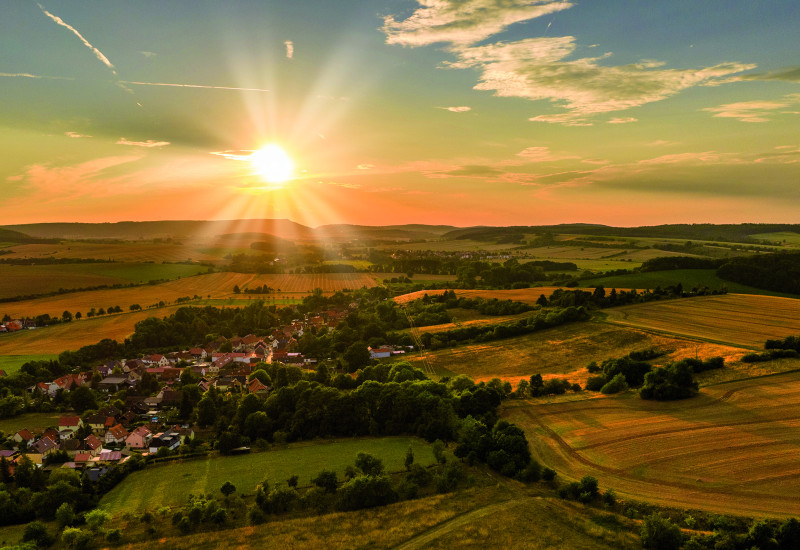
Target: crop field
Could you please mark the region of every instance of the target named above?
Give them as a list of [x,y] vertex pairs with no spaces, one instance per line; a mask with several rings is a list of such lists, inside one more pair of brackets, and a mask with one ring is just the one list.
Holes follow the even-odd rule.
[[[411,278],[412,282],[425,282],[430,281],[434,282],[449,281],[454,281],[457,279],[456,275],[438,274],[413,274],[415,275]],[[382,282],[385,278],[390,280],[393,278],[405,277],[406,273],[370,273],[371,276],[375,278],[378,282]]]
[[410,243],[393,243],[380,247],[385,249],[396,250],[422,251],[426,250],[446,252],[471,251],[488,251],[493,252],[510,250],[520,245],[517,244],[497,244],[490,242],[477,241],[465,239],[465,240],[456,239],[454,240],[430,241]]
[[638,249],[630,247],[611,248],[564,246],[553,246],[525,249],[526,253],[537,258],[561,261],[584,260],[611,260],[620,261],[629,259],[633,262],[641,262],[655,257],[672,256],[677,256],[682,254],[652,249]]
[[[495,377],[510,381],[514,385],[522,378],[529,378],[532,374],[539,373],[545,378],[560,377],[583,386],[589,375],[585,368],[591,361],[601,362],[606,359],[623,356],[630,352],[652,347],[670,352],[657,360],[654,364],[663,364],[686,357],[702,357],[724,356],[727,361],[735,361],[746,352],[734,347],[700,342],[655,334],[629,327],[618,327],[600,322],[588,321],[568,324],[519,337],[476,344],[469,344],[427,352],[424,356],[435,371],[442,375],[464,374],[477,381],[486,381]],[[409,354],[404,359],[420,366],[424,361],[423,354]]]
[[800,245],[800,234],[793,232],[774,232],[772,233],[766,233],[749,235],[754,239],[765,240],[784,243],[784,244],[796,246]]
[[743,285],[716,277],[715,270],[687,269],[652,272],[636,273],[597,278],[581,281],[581,286],[603,286],[608,289],[616,287],[651,289],[658,287],[674,286],[680,283],[686,291],[695,288],[707,287],[713,290],[721,290],[726,287],[729,292],[743,294],[757,294],[771,296],[788,296],[788,295]]
[[63,289],[83,288],[93,286],[148,282],[152,280],[174,279],[195,275],[206,272],[208,268],[199,265],[140,263],[83,263],[83,264],[49,265],[0,265],[0,298],[8,298],[17,296],[53,292]]
[[[558,287],[533,287],[535,288],[504,290],[461,289],[455,291],[457,297],[508,300],[518,301],[532,305],[536,302],[543,293],[548,298]],[[394,300],[399,304],[404,304],[417,299],[422,298],[425,294],[431,296],[444,294],[445,290],[422,290],[395,297]]]
[[800,448],[797,443],[800,432],[800,414],[796,408],[800,397],[800,373],[794,372],[704,387],[696,398],[669,402],[644,401],[631,392],[615,397],[591,399],[578,402],[541,404],[532,401],[506,408],[503,417],[525,428],[534,455],[566,477],[576,479],[586,475],[597,476],[602,486],[611,487],[621,495],[665,505],[753,516],[796,516],[800,514]]
[[67,350],[76,350],[83,346],[94,344],[105,338],[115,339],[121,341],[132,334],[136,323],[148,317],[163,317],[174,313],[179,306],[168,307],[123,314],[110,315],[55,325],[34,330],[26,330],[0,336],[0,357],[5,356],[35,355],[48,354],[56,355]]
[[129,288],[97,290],[64,294],[50,297],[0,304],[0,314],[7,314],[13,317],[32,316],[46,313],[60,317],[65,309],[73,313],[80,311],[84,315],[92,308],[106,308],[118,305],[125,311],[131,304],[140,304],[143,308],[161,301],[168,303],[174,302],[177,298],[197,295],[205,299],[242,298],[232,292],[235,285],[241,288],[266,285],[281,291],[267,295],[252,295],[259,297],[281,299],[306,296],[315,288],[322,288],[324,292],[331,293],[345,288],[356,289],[365,286],[371,287],[377,285],[370,275],[358,273],[348,274],[260,275],[226,272],[221,272],[194,276],[155,285],[148,285]]
[[111,243],[96,243],[71,241],[58,244],[29,244],[17,245],[13,247],[13,254],[4,257],[9,258],[39,258],[43,257],[64,258],[88,258],[107,259],[123,262],[154,262],[211,261],[222,260],[221,256],[205,253],[200,250],[201,246],[163,243],[139,243],[133,242]]
[[747,348],[762,349],[765,340],[800,335],[800,299],[740,294],[726,294],[646,303],[603,310],[609,323],[649,329]]
[[284,482],[292,475],[299,475],[299,486],[310,486],[310,479],[324,469],[335,470],[340,480],[344,479],[344,469],[353,463],[358,452],[366,452],[383,460],[386,470],[391,472],[402,470],[407,449],[412,446],[416,462],[425,465],[435,463],[429,444],[423,440],[407,437],[390,437],[377,439],[364,438],[292,445],[288,448],[237,456],[221,457],[158,465],[134,473],[102,498],[100,506],[115,515],[172,505],[184,504],[189,494],[216,493],[226,481],[231,481],[242,495],[251,494],[257,485],[266,479],[273,485]]

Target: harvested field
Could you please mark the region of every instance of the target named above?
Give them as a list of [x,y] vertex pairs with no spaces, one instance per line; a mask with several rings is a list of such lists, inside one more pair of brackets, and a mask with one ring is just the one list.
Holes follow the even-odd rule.
[[776,375],[704,387],[698,397],[670,402],[645,401],[630,393],[615,397],[591,399],[578,402],[541,404],[532,401],[505,409],[503,417],[525,428],[534,455],[566,477],[577,479],[585,475],[597,476],[602,486],[611,487],[622,496],[670,506],[753,516],[797,516],[800,512],[800,445],[800,413],[796,410],[800,397],[800,372]]
[[[542,294],[548,297],[559,287],[533,287],[535,288],[504,290],[461,289],[455,290],[457,297],[472,298],[478,298],[519,301],[533,306]],[[444,294],[445,290],[422,290],[395,297],[394,300],[399,304],[404,304],[422,297],[426,294],[431,296]]]
[[[529,378],[532,374],[541,373],[545,378],[564,377],[583,386],[589,375],[585,368],[588,363],[623,356],[630,352],[653,347],[663,350],[670,350],[669,354],[658,359],[654,364],[663,364],[688,356],[706,358],[721,355],[728,361],[736,360],[746,352],[734,347],[699,342],[655,334],[629,327],[616,327],[602,323],[590,321],[582,323],[573,323],[514,338],[483,343],[465,345],[433,351],[426,354],[427,359],[434,369],[442,374],[465,374],[478,381],[496,377],[516,383],[520,378]],[[420,364],[424,361],[422,354],[411,354],[404,358],[409,361]]]
[[[437,282],[446,281],[456,281],[456,275],[427,274],[421,273],[423,274],[416,274],[411,278],[412,282],[433,281]],[[393,278],[404,277],[407,275],[403,273],[371,273],[369,274],[381,283],[385,278],[390,280]]]
[[58,354],[67,350],[76,350],[83,346],[93,344],[105,338],[115,339],[120,342],[133,333],[135,324],[148,317],[163,317],[174,313],[180,306],[173,306],[137,312],[111,315],[71,322],[33,330],[26,330],[0,336],[0,356],[23,355]]
[[173,279],[195,275],[206,272],[208,268],[199,265],[140,263],[82,263],[78,264],[34,265],[0,265],[0,298],[10,298],[22,295],[41,294],[66,289],[84,288],[96,286],[147,282],[153,280]]
[[800,334],[800,300],[788,298],[754,295],[727,294],[639,304],[603,310],[607,315],[607,322],[616,324],[657,330],[672,334],[679,335],[754,349],[762,349],[766,340]]
[[212,261],[221,260],[222,256],[201,252],[200,246],[162,243],[138,243],[134,242],[114,243],[96,243],[72,241],[58,244],[26,244],[13,246],[13,254],[4,257],[9,258],[39,258],[43,257],[62,258],[95,258],[126,262],[158,262],[167,261],[171,262],[186,261]]
[[236,296],[232,289],[237,285],[241,288],[266,285],[281,291],[266,295],[253,295],[259,297],[281,299],[306,296],[315,288],[322,288],[324,292],[331,293],[345,288],[356,289],[365,286],[372,287],[376,285],[374,279],[366,274],[313,274],[291,275],[262,275],[222,272],[189,277],[156,285],[148,285],[129,288],[100,290],[71,293],[44,298],[0,304],[0,314],[7,314],[13,317],[32,316],[46,313],[60,317],[64,310],[86,314],[91,308],[105,308],[118,305],[126,311],[131,304],[139,304],[144,307],[163,301],[167,303],[174,302],[177,298],[198,295],[202,298],[226,299]]

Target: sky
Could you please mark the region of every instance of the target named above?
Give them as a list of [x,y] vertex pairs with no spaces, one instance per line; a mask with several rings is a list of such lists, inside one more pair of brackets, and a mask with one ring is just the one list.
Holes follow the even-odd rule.
[[534,225],[582,222],[622,226],[686,223],[799,222],[800,205],[800,4],[795,0],[752,2],[677,0],[291,0],[82,0],[13,0],[0,9],[0,224],[178,219],[286,218],[312,226],[331,223],[366,224]]

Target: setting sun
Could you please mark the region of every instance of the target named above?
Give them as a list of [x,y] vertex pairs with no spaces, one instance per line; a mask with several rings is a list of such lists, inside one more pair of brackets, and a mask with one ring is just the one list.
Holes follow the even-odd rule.
[[249,159],[256,172],[264,178],[267,182],[274,183],[282,183],[292,178],[294,167],[294,163],[287,153],[280,146],[273,144],[269,144],[253,152]]

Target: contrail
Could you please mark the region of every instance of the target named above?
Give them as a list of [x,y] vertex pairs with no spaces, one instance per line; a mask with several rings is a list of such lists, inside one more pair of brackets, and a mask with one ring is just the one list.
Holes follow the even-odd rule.
[[0,72],[0,77],[14,77],[36,79],[64,80],[70,80],[72,81],[76,78],[72,77],[52,76],[36,75],[29,73],[4,73]]
[[286,48],[286,58],[291,59],[293,58],[294,52],[294,46],[292,41],[286,40],[284,44]]
[[45,9],[42,5],[37,2],[37,5],[44,14],[57,24],[66,28],[71,31],[74,35],[78,37],[81,42],[94,53],[98,60],[99,60],[110,69],[116,77],[117,73],[115,67],[103,53],[82,36],[79,31],[64,21],[60,17],[56,16]]
[[216,86],[191,84],[171,83],[144,82],[139,81],[120,81],[121,83],[130,85],[151,86],[177,87],[184,88],[213,89],[242,91],[265,92],[271,92],[267,89],[238,87]]

